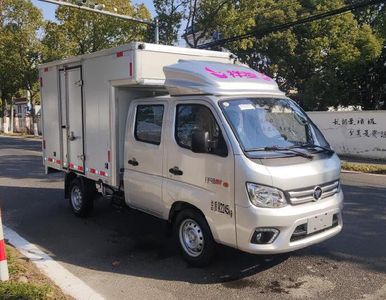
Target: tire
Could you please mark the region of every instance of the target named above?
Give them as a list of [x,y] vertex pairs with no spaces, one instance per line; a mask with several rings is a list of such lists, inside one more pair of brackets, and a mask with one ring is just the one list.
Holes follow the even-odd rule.
[[213,238],[210,228],[203,215],[198,211],[191,209],[186,209],[177,214],[174,224],[174,234],[176,242],[177,242],[183,257],[191,266],[202,267],[208,265],[214,256],[216,243]]
[[92,182],[82,178],[78,177],[71,181],[69,189],[69,201],[72,211],[76,216],[81,217],[86,217],[90,214],[93,209],[93,205],[95,194],[96,194],[95,189],[95,184]]

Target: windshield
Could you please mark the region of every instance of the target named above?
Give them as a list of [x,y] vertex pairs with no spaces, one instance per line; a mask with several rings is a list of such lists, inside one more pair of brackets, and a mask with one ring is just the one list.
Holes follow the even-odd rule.
[[220,105],[226,117],[237,137],[244,151],[251,151],[266,150],[271,147],[284,148],[288,148],[303,147],[307,145],[317,145],[328,148],[328,144],[321,133],[312,123],[303,111],[291,100],[287,98],[238,98],[220,101]]

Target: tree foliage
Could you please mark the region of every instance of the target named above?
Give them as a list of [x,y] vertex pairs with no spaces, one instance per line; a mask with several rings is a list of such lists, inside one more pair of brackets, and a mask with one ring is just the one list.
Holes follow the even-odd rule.
[[178,34],[184,14],[183,11],[186,4],[185,1],[175,0],[155,0],[153,1],[159,22],[160,30],[160,41],[164,44],[168,45],[172,45],[176,43],[178,39]]
[[[41,11],[34,6],[30,0],[0,0],[0,84],[2,112],[4,112],[6,104],[11,102],[12,98],[18,96],[22,92],[28,91],[31,97],[32,107],[39,102],[38,65],[43,62],[91,52],[123,44],[133,40],[149,40],[153,33],[154,28],[150,28],[146,25],[66,7],[59,7],[56,11],[57,22],[44,22]],[[113,7],[118,9],[118,13],[149,20],[151,19],[150,13],[144,5],[132,5],[130,1],[124,0],[115,0],[113,1],[97,1],[106,5],[105,9],[113,12]]]
[[6,102],[10,102],[12,97],[16,95],[19,90],[24,90],[29,91],[33,105],[38,99],[38,88],[37,83],[38,75],[37,66],[41,58],[42,47],[38,36],[38,32],[43,23],[41,12],[28,1],[20,0],[3,0],[0,18],[0,90],[2,91],[3,105],[3,109]]
[[[45,36],[43,40],[45,47],[45,60],[52,60],[70,56],[94,52],[99,50],[116,46],[135,40],[149,40],[151,32],[154,29],[145,24],[140,24],[108,16],[62,6],[56,10],[56,17],[59,23],[53,22],[48,22],[45,27]],[[106,5],[105,10],[112,11],[114,7],[119,11],[117,13],[151,21],[151,15],[147,8],[143,5],[133,6],[129,0],[116,0],[112,1],[102,0],[97,3]]]
[[[228,49],[238,55],[241,60],[252,67],[275,77],[281,88],[298,101],[305,109],[325,109],[329,106],[346,105],[361,105],[367,109],[377,109],[386,95],[381,91],[382,83],[382,59],[385,55],[381,55],[385,37],[384,5],[370,7],[363,12],[348,13],[302,25],[283,31],[272,33],[258,39],[251,38],[242,40],[226,45]],[[346,4],[343,0],[285,0],[281,1],[267,0],[189,0],[184,17],[191,30],[189,46],[195,47],[217,30],[223,38],[241,35],[252,30],[261,30],[309,16],[339,8]]]
[[[256,69],[275,77],[281,88],[300,103],[305,109],[324,109],[332,105],[360,105],[366,109],[386,108],[386,46],[386,4],[379,4],[352,12],[302,25],[283,31],[272,33],[258,39],[250,38],[225,45],[244,62]],[[66,7],[59,7],[56,11],[57,22],[44,22],[40,11],[31,4],[30,0],[0,0],[0,87],[2,98],[9,102],[20,90],[30,90],[34,103],[38,101],[37,65],[42,62],[92,52],[136,40],[152,41],[154,28],[145,25]],[[358,0],[154,0],[154,5],[160,21],[160,38],[164,44],[173,44],[177,41],[180,28],[184,27],[188,34],[184,36],[187,44],[193,48],[211,38],[214,33],[219,33],[222,38],[243,34],[252,30],[260,30],[337,8]],[[144,5],[134,5],[128,0],[97,1],[106,5],[106,10],[118,9],[118,13],[149,20],[151,19],[150,13]]]
[[211,38],[213,33],[218,31],[218,27],[222,25],[217,17],[229,4],[234,2],[234,0],[165,0],[153,0],[156,12],[160,21],[161,34],[160,39],[163,44],[173,44],[177,42],[179,29],[183,23],[185,33],[183,37],[188,46],[194,48],[198,45],[206,40]]

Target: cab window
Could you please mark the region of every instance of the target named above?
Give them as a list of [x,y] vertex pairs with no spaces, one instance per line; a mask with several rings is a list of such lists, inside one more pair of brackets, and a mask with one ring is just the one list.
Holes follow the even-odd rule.
[[164,109],[164,105],[138,105],[136,112],[135,129],[134,131],[135,139],[142,142],[158,145],[160,145],[161,139],[162,128],[162,124]]
[[217,123],[210,109],[204,105],[194,104],[181,104],[177,105],[176,114],[175,137],[177,144],[181,147],[192,150],[192,138],[195,133],[200,132],[204,133],[208,144],[208,146],[204,152],[205,153],[213,154],[221,156],[227,156],[228,152],[227,147],[220,128]]

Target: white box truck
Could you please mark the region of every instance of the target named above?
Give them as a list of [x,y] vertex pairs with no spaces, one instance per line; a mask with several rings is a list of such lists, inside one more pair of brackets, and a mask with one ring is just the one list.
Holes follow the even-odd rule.
[[123,200],[126,205],[161,218],[172,228],[185,259],[193,265],[203,265],[209,262],[217,242],[251,253],[269,254],[293,251],[328,239],[340,232],[342,227],[343,194],[340,185],[340,161],[321,133],[300,107],[281,92],[274,80],[241,64],[229,53],[164,46],[136,42],[120,47],[40,65],[40,76],[43,122],[43,156],[46,173],[57,171],[65,172],[65,195],[75,215],[86,216],[91,210],[97,193]]

